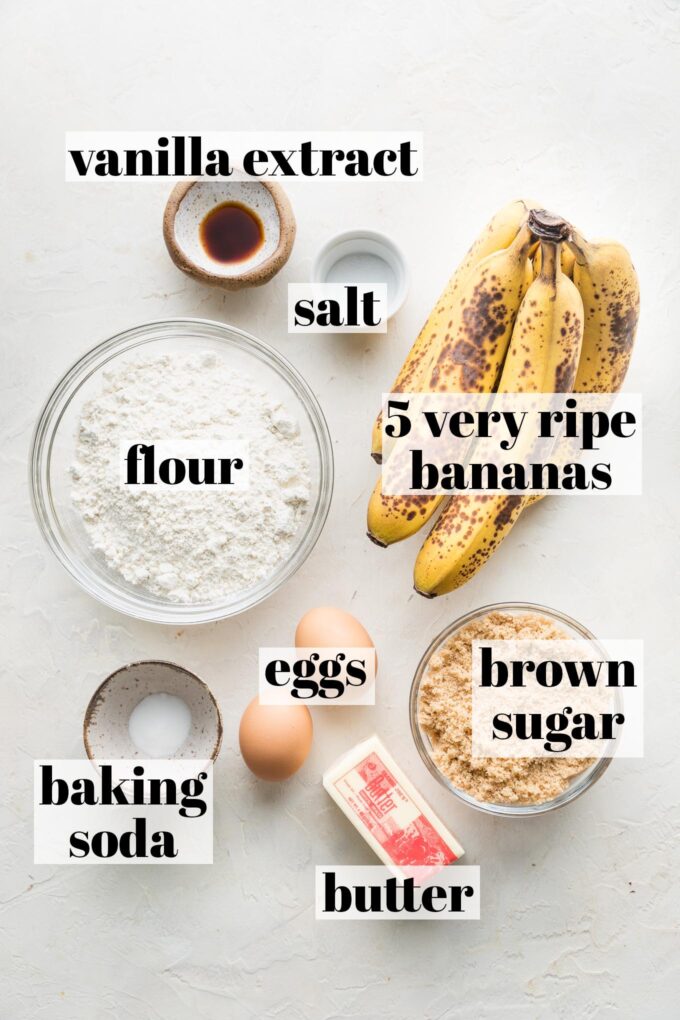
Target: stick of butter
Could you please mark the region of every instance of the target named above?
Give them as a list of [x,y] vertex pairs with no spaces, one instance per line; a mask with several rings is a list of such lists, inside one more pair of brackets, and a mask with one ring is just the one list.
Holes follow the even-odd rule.
[[372,736],[349,751],[323,774],[323,785],[329,794],[385,865],[407,876],[410,868],[441,868],[463,856],[464,850],[413,786],[376,736]]

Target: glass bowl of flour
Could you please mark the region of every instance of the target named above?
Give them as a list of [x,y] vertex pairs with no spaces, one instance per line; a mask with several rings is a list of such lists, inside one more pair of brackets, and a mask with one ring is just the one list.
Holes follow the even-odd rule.
[[179,319],[142,325],[104,341],[79,360],[58,383],[40,414],[32,444],[30,487],[35,514],[50,549],[85,590],[114,609],[145,620],[176,625],[215,621],[243,612],[274,593],[305,561],[323,529],[332,496],[333,464],[331,440],[321,408],[307,383],[288,361],[263,342],[232,326],[205,320]]

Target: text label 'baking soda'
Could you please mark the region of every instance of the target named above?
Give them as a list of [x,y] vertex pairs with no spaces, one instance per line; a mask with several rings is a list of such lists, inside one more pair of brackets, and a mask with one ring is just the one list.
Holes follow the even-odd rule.
[[194,491],[201,492],[219,490],[224,493],[245,491],[249,486],[249,459],[247,442],[227,440],[157,440],[144,442],[133,439],[123,439],[119,445],[120,469],[120,485],[127,489],[145,489],[157,492],[178,491]]
[[387,285],[383,283],[371,283],[362,282],[353,284],[329,283],[288,284],[288,333],[312,332],[355,333],[387,333]]
[[261,703],[273,705],[311,703],[325,706],[338,705],[375,705],[375,650],[367,647],[295,647],[271,647],[259,649],[259,698]]
[[472,643],[472,748],[474,757],[541,758],[641,757],[643,752],[643,644],[640,640],[523,639],[512,641],[476,641]]
[[34,767],[34,862],[40,864],[213,864],[213,782],[212,763],[186,759],[172,759],[93,761],[79,760],[36,761]]
[[431,868],[415,869],[410,877],[396,877],[390,868],[382,866],[316,866],[316,920],[480,920],[480,867],[471,865],[454,865],[441,868],[434,875]]

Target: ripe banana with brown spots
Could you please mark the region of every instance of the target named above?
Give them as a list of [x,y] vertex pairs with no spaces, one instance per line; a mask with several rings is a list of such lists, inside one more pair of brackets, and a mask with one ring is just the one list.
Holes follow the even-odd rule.
[[[510,245],[527,217],[529,210],[538,204],[528,200],[518,200],[508,204],[493,217],[472,245],[458,268],[451,277],[415,341],[398,374],[390,392],[419,392],[427,387],[433,363],[440,351],[452,326],[453,314],[466,279],[473,268],[487,256]],[[373,426],[371,455],[380,464],[382,457],[382,410],[378,415]]]
[[[584,309],[584,329],[581,353],[573,389],[574,393],[615,393],[621,389],[629,366],[639,321],[640,298],[638,277],[627,249],[619,242],[608,240],[588,242],[572,227],[566,243],[570,248],[573,261],[571,274],[582,298]],[[527,507],[543,499],[543,495],[535,494],[527,498]],[[565,266],[564,245],[561,266]]]
[[573,280],[582,297],[585,314],[583,346],[574,387],[574,392],[618,392],[624,381],[630,362],[639,319],[640,299],[638,278],[629,254],[624,246],[614,241],[599,241],[588,243],[573,229],[567,241],[575,257]]
[[[496,387],[507,351],[516,317],[532,276],[527,267],[537,243],[529,226],[524,224],[509,247],[487,257],[471,270],[457,297],[448,331],[440,351],[433,363],[426,390],[432,392],[454,392],[477,393],[492,392]],[[383,494],[380,479],[370,497],[367,517],[368,535],[377,544],[385,546],[404,539],[418,531],[431,517],[442,502],[443,496],[396,496]]]
[[583,338],[584,318],[583,302],[576,286],[561,270],[559,254],[560,243],[547,239],[541,242],[542,261],[541,272],[528,290],[518,314],[498,389],[498,393],[571,393],[576,377]]
[[[518,313],[498,389],[498,393],[570,392],[575,381],[582,343],[584,319],[583,303],[575,285],[561,270],[559,262],[559,239],[564,236],[568,225],[556,217],[536,212],[528,220],[538,235],[543,235],[541,271],[528,290]],[[414,584],[417,591],[429,598],[453,591],[471,579],[488,560],[510,531],[529,500],[519,494],[457,494],[451,498],[419,552],[414,569]]]

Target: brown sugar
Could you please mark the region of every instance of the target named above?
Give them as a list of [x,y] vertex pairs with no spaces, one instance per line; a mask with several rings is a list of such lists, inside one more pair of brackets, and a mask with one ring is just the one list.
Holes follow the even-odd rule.
[[468,624],[454,635],[431,657],[420,688],[419,721],[432,746],[431,756],[438,769],[455,787],[480,801],[507,805],[538,804],[551,800],[566,790],[573,778],[591,765],[594,759],[546,758],[472,758],[472,642],[483,640],[566,639],[570,636],[549,619],[534,613],[512,614],[494,611]]

